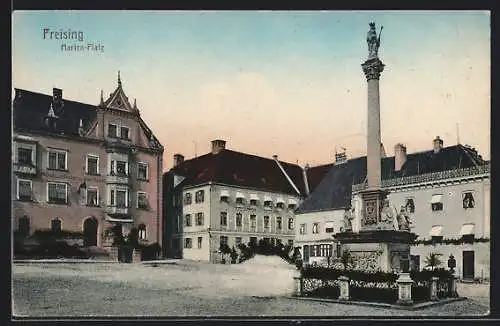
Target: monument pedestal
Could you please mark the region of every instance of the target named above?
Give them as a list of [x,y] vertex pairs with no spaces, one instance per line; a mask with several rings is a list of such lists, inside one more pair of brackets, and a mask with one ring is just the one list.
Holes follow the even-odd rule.
[[359,233],[349,232],[336,233],[335,238],[340,242],[342,251],[346,250],[350,252],[354,264],[353,268],[368,271],[376,271],[391,272],[408,271],[410,251],[410,245],[416,237],[416,235],[407,231],[385,230],[374,230],[370,231],[360,231]]

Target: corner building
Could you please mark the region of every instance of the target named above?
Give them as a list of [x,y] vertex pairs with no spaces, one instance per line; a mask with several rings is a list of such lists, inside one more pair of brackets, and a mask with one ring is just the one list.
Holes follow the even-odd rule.
[[164,175],[165,199],[165,241],[168,245],[167,252],[168,257],[214,262],[220,262],[222,258],[219,250],[221,243],[237,248],[240,243],[246,244],[263,240],[276,244],[293,245],[294,233],[294,212],[305,195],[303,172],[300,166],[280,161],[276,156],[270,159],[226,149],[226,141],[215,139],[212,143],[212,151],[204,155],[185,161],[183,156],[179,154],[174,155],[174,167]]
[[61,89],[54,88],[52,96],[16,88],[13,104],[12,183],[13,215],[13,229],[26,236],[40,229],[62,230],[83,233],[86,246],[108,246],[106,234],[115,233],[127,234],[133,226],[138,228],[140,238],[147,243],[162,243],[162,190],[161,183],[163,147],[143,120],[135,100],[130,104],[118,75],[118,87],[105,100],[102,91],[99,105],[92,105],[64,99]]

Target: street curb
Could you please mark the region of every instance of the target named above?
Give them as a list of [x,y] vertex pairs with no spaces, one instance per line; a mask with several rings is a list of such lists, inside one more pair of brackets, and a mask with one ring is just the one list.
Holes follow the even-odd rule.
[[104,260],[70,259],[39,259],[37,260],[13,260],[13,264],[78,264],[82,263],[89,264],[110,264],[119,263],[118,261]]
[[290,299],[321,302],[335,303],[351,305],[366,306],[374,307],[395,309],[404,310],[417,310],[435,306],[442,305],[449,303],[460,301],[467,300],[467,297],[449,298],[436,301],[425,302],[407,306],[393,304],[379,303],[375,302],[353,301],[347,301],[335,299],[327,299],[307,297],[287,296],[286,298]]

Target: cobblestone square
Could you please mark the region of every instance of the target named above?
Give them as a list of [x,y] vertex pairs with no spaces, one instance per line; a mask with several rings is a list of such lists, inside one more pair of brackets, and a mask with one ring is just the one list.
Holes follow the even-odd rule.
[[321,302],[298,300],[289,297],[293,290],[292,270],[265,268],[260,269],[256,266],[226,265],[213,265],[201,263],[180,262],[176,265],[161,265],[157,267],[127,264],[13,264],[13,315],[20,317],[150,316],[174,317],[179,316],[240,316],[244,317],[263,316],[289,317],[324,316],[352,317],[359,316],[389,316],[400,317],[409,316],[472,316],[487,315],[489,310],[489,285],[479,285],[459,284],[459,293],[467,295],[468,300],[412,311]]

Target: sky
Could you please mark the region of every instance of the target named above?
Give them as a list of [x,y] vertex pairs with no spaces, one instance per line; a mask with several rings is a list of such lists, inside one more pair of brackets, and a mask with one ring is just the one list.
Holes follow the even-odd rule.
[[[271,158],[275,154],[283,161],[313,166],[332,162],[336,151],[345,147],[348,157],[366,156],[367,85],[361,66],[368,56],[366,37],[370,21],[376,21],[378,31],[383,26],[379,56],[386,66],[380,78],[381,138],[388,156],[393,155],[395,143],[405,143],[408,153],[432,149],[432,139],[439,135],[448,147],[458,142],[474,146],[485,159],[490,158],[490,16],[488,11],[431,12],[421,11],[365,11],[244,11],[148,11],[15,11],[13,15],[12,41],[13,57],[13,87],[49,94],[54,86],[63,89],[63,98],[98,105],[101,88],[106,96],[117,88],[117,71],[120,71],[124,91],[131,101],[135,98],[143,118],[165,148],[164,169],[172,167],[173,154],[180,153],[188,159],[210,152],[213,139],[225,139],[229,149]],[[84,41],[51,39],[44,29],[51,31],[83,31]],[[62,44],[86,46],[91,43],[104,51],[62,51]]]

